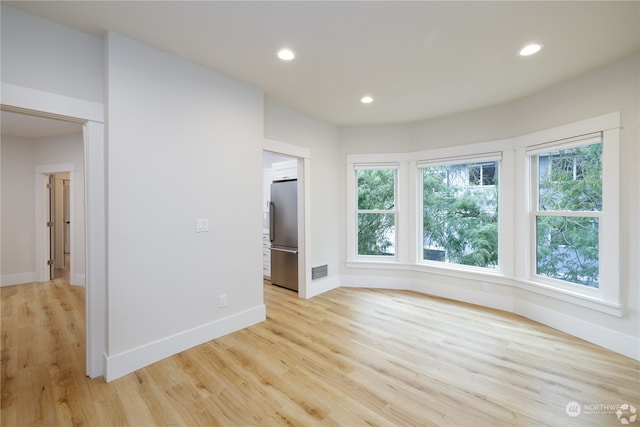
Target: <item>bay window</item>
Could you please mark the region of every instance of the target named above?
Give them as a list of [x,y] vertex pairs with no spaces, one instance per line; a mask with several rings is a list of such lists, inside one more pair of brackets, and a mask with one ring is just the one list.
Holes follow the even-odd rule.
[[508,139],[409,153],[353,154],[347,156],[347,267],[406,270],[509,285],[614,315],[620,315],[619,208],[620,114],[612,113]]

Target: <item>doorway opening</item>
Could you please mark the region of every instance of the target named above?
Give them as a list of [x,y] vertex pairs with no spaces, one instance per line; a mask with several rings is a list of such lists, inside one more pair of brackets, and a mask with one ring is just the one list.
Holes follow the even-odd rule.
[[42,247],[41,251],[36,250],[36,261],[40,263],[40,281],[44,281],[63,278],[71,285],[85,286],[84,262],[85,256],[83,245],[76,243],[84,241],[84,213],[76,204],[76,184],[74,163],[55,165],[36,165],[37,170],[68,169],[63,171],[47,172],[36,173],[36,182],[42,182],[43,187],[40,195],[36,193],[36,198],[42,197],[41,209],[36,203],[36,238],[36,244]]
[[[310,154],[308,149],[289,144],[271,140],[265,140],[263,148],[263,261],[263,275],[266,280],[271,281],[273,260],[272,245],[270,231],[274,227],[270,213],[274,208],[271,202],[271,185],[274,181],[279,182],[296,180],[296,201],[297,209],[295,222],[297,247],[295,251],[297,255],[297,282],[296,289],[300,298],[307,298],[307,285],[310,280],[310,272],[306,271],[306,267],[309,263],[309,216],[310,212],[309,193]],[[293,248],[278,248],[287,252],[294,250]],[[294,286],[284,285],[291,290]],[[281,265],[276,260],[275,265]],[[289,275],[287,282],[291,280]],[[281,264],[292,264],[289,262]],[[284,255],[290,258],[290,255]]]
[[[85,308],[86,339],[85,343],[86,365],[86,375],[92,378],[105,375],[105,358],[107,354],[107,339],[106,334],[107,322],[106,299],[107,276],[106,261],[107,252],[106,237],[106,149],[104,133],[104,108],[101,104],[34,89],[3,83],[2,88],[3,97],[1,107],[2,112],[20,113],[25,116],[54,119],[64,123],[71,123],[82,126],[82,145],[84,149],[84,176],[77,180],[84,182],[83,201],[82,208],[86,219],[85,230],[85,239],[82,245],[85,249],[84,269],[86,293]],[[8,124],[3,120],[3,131]],[[41,189],[42,185],[35,185],[36,190]]]
[[298,264],[300,240],[298,238],[298,218],[300,209],[298,203],[299,160],[293,157],[266,151],[263,154],[263,278],[268,283],[298,292],[299,288]]

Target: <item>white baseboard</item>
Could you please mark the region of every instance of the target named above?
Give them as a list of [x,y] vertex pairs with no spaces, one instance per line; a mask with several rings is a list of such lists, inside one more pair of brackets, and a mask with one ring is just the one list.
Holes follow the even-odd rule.
[[412,280],[403,278],[378,276],[345,275],[340,278],[341,286],[347,287],[381,289],[412,290]]
[[38,281],[38,278],[36,272],[28,272],[24,273],[12,274],[6,275],[2,275],[0,279],[0,286],[10,286],[20,284],[36,282]]
[[70,284],[79,286],[86,287],[86,278],[84,274],[75,274],[73,277],[73,279]]
[[111,381],[166,358],[193,347],[266,320],[266,308],[263,304],[252,308],[244,311],[209,323],[198,327],[128,351],[110,356],[105,356],[105,381]]
[[514,312],[525,317],[566,333],[636,360],[640,360],[640,339],[578,318],[534,304],[521,300],[518,301]]
[[339,287],[340,285],[340,276],[331,276],[320,279],[313,280],[309,282],[307,282],[307,286],[305,298],[311,298],[315,296]]
[[[37,282],[39,281],[36,272],[29,272],[27,273],[22,273],[6,275],[1,276],[0,282],[0,286],[11,286],[21,284]],[[77,274],[73,276],[73,279],[70,284],[72,285],[85,286],[86,280],[84,274]]]
[[[487,292],[476,289],[471,289],[465,286],[451,286],[451,284],[434,282],[423,280],[414,280],[411,290],[422,293],[434,296],[472,304],[490,308],[509,312],[513,312],[514,298],[509,292],[507,294],[494,292]],[[493,288],[500,286],[494,284]]]
[[[409,290],[431,295],[469,303],[514,313],[543,324],[636,360],[640,360],[640,338],[618,332],[580,318],[570,316],[523,300],[506,285],[490,284],[495,291],[487,292],[463,286],[453,286],[449,283],[440,283],[436,280],[430,279],[414,279],[398,277],[363,275],[343,275],[340,280],[343,287],[357,287],[377,289],[386,289]],[[501,288],[499,292],[495,292],[497,285]]]

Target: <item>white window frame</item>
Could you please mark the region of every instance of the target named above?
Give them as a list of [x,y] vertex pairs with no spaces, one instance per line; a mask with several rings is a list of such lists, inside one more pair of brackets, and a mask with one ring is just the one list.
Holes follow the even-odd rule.
[[[354,184],[353,200],[354,206],[354,214],[353,221],[355,232],[355,248],[354,259],[366,260],[384,262],[395,262],[398,258],[398,243],[399,221],[398,208],[399,200],[398,193],[399,187],[398,183],[399,179],[399,166],[397,162],[384,162],[380,163],[360,163],[354,164],[351,170]],[[358,236],[359,232],[358,225],[358,216],[360,213],[383,214],[390,214],[394,215],[394,255],[362,255],[358,253]],[[380,209],[363,211],[359,209],[357,205],[358,195],[358,179],[357,175],[359,170],[374,170],[379,169],[394,170],[394,208],[382,210]]]
[[[537,219],[541,217],[597,218],[599,225],[603,222],[603,210],[597,211],[568,211],[564,210],[552,211],[541,210],[538,205],[540,196],[539,185],[539,166],[534,159],[540,154],[573,148],[586,146],[602,142],[602,132],[572,139],[557,141],[539,146],[527,147],[526,152],[529,164],[529,171],[528,190],[530,198],[529,203],[529,212],[530,228],[532,233],[530,242],[531,246],[530,251],[532,256],[530,272],[530,280],[591,296],[598,296],[599,289],[537,274]],[[599,242],[603,240],[602,228],[599,226]],[[575,181],[575,158],[573,176]],[[550,159],[549,168],[552,168]],[[599,258],[599,268],[601,263]]]
[[[502,185],[503,168],[502,163],[503,155],[502,151],[493,151],[461,156],[444,157],[438,157],[428,160],[421,160],[416,162],[416,173],[417,179],[416,194],[418,199],[417,206],[418,208],[416,230],[418,237],[419,246],[416,252],[418,264],[431,267],[448,269],[460,271],[479,272],[493,274],[502,274],[503,270],[503,262],[504,236],[502,220],[504,216],[503,207],[504,201]],[[423,230],[424,214],[423,182],[422,169],[426,167],[438,166],[465,165],[488,162],[494,161],[498,161],[498,180],[499,184],[498,197],[499,214],[498,219],[498,264],[496,268],[470,266],[462,264],[427,260],[423,258],[423,250],[424,234]],[[473,187],[483,187],[481,185]],[[468,181],[467,176],[467,184],[470,185]]]
[[[620,114],[617,112],[514,138],[520,173],[516,178],[526,189],[518,201],[518,224],[516,238],[525,243],[518,248],[516,271],[516,277],[521,287],[531,291],[574,303],[618,316],[622,315],[620,302],[619,233],[619,192]],[[533,189],[537,184],[537,177],[533,176],[531,156],[541,152],[570,147],[573,139],[573,146],[584,145],[580,141],[582,136],[602,132],[603,155],[602,160],[602,212],[588,213],[580,216],[595,216],[599,218],[599,289],[536,275],[536,242],[535,229],[536,207],[533,200],[535,196]],[[559,216],[565,212],[556,212]]]
[[[413,271],[479,281],[485,280],[553,298],[607,314],[620,317],[624,314],[620,301],[619,231],[620,227],[619,163],[620,159],[620,113],[616,112],[513,138],[409,153],[348,154],[346,167],[347,245],[346,268],[352,268]],[[533,257],[531,251],[532,229],[530,215],[530,164],[526,151],[528,147],[602,131],[603,149],[603,220],[600,224],[600,286],[596,293],[589,293],[589,289],[569,289],[542,282],[531,275]],[[435,262],[429,264],[422,262],[422,206],[421,177],[417,166],[430,162],[434,165],[451,158],[468,163],[494,152],[502,152],[499,173],[500,190],[499,197],[500,214],[499,223],[499,272],[490,269]],[[390,257],[357,257],[357,240],[356,213],[357,193],[354,165],[397,165],[396,188],[397,205],[396,224],[396,255],[394,259]]]

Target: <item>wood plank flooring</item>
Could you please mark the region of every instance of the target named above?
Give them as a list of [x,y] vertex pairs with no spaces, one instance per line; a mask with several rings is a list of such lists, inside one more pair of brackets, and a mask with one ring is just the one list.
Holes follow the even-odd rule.
[[[84,377],[84,289],[68,285],[63,279],[1,288],[1,425],[6,426],[428,426],[621,426],[612,406],[630,402],[640,412],[640,363],[518,316],[410,292],[340,288],[309,300],[302,300],[290,291],[265,284],[266,321],[176,355],[110,383]],[[577,402],[582,413],[572,418],[566,411],[569,402]],[[631,416],[629,409],[621,417]]]

